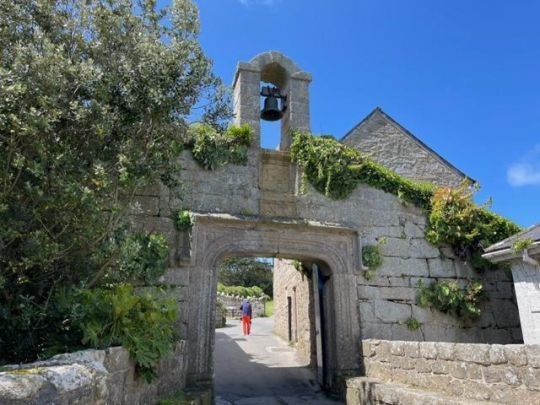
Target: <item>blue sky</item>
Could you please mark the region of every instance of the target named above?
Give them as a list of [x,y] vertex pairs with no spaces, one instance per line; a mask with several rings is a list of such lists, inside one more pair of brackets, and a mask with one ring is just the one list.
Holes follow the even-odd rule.
[[[214,61],[216,73],[230,84],[237,61],[247,61],[262,51],[278,50],[295,60],[303,69],[312,73],[311,98],[312,130],[316,133],[332,134],[339,138],[378,106],[460,169],[481,183],[482,189],[477,198],[478,203],[493,197],[492,209],[524,226],[540,222],[540,23],[540,2],[536,0],[501,1],[497,0],[455,1],[431,0],[334,0],[198,0],[202,25],[201,42],[206,52]],[[276,131],[267,127],[262,135],[264,147],[274,147],[278,142]]]

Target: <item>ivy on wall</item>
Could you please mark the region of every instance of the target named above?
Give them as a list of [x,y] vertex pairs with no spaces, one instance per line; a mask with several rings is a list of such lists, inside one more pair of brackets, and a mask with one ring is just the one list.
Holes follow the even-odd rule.
[[440,281],[432,283],[430,286],[425,286],[420,280],[418,284],[420,291],[418,298],[418,304],[423,307],[433,307],[442,312],[464,320],[478,318],[481,314],[480,304],[488,299],[483,286],[480,282],[471,282],[462,290],[456,282],[448,281]]
[[247,164],[248,150],[253,141],[253,130],[246,124],[239,126],[231,125],[224,131],[219,131],[210,125],[204,124],[194,124],[189,128],[187,136],[188,136],[185,146],[191,148],[194,159],[204,168],[208,170],[215,170],[229,163],[243,165]]
[[383,257],[380,251],[380,247],[386,243],[386,238],[381,238],[376,245],[366,245],[362,247],[362,264],[368,268],[364,275],[367,280],[370,280],[373,276],[375,271],[382,265],[383,261]]
[[314,137],[309,132],[293,131],[293,142],[291,148],[292,159],[297,163],[303,172],[303,190],[305,190],[305,180],[309,181],[315,189],[332,199],[343,199],[349,196],[360,183],[362,183],[395,195],[405,203],[410,203],[425,210],[429,220],[426,238],[437,246],[450,245],[460,259],[468,260],[478,270],[493,268],[491,264],[481,257],[482,248],[490,245],[517,233],[520,229],[516,224],[473,203],[470,183],[456,189],[438,188],[434,184],[411,181],[361,155],[356,149],[341,143],[329,136]]

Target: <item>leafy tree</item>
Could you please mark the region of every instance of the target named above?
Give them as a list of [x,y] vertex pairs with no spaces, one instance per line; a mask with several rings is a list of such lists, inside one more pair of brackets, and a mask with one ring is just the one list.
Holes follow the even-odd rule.
[[[112,288],[110,293],[94,293],[106,301],[114,298],[113,284],[153,278],[164,271],[166,250],[158,236],[142,235],[133,239],[127,213],[136,190],[159,180],[169,187],[176,187],[177,157],[181,150],[188,123],[198,110],[198,120],[219,128],[229,114],[229,107],[220,82],[211,72],[211,62],[203,53],[197,38],[199,27],[197,8],[188,0],[175,0],[171,7],[158,10],[155,0],[21,0],[0,3],[0,322],[0,362],[32,360],[45,352],[60,319],[51,313],[60,290],[79,289],[70,297],[87,297],[84,288]],[[121,294],[130,295],[129,288]]]
[[273,296],[273,279],[272,266],[270,263],[261,261],[255,258],[231,258],[224,261],[221,265],[218,272],[218,282],[226,286],[252,287],[257,286],[261,288],[265,294],[271,297]]

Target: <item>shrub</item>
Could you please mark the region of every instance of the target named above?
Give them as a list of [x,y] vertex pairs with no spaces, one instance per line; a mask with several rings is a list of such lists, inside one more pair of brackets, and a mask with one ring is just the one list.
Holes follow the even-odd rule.
[[512,251],[517,254],[518,254],[531,247],[534,243],[532,239],[526,238],[520,238],[516,239],[512,246]]
[[240,126],[231,126],[226,130],[221,132],[209,125],[205,124],[193,124],[189,130],[189,136],[193,144],[192,153],[195,160],[204,168],[208,170],[214,170],[220,168],[228,163],[244,165],[247,163],[247,156],[248,149],[253,140],[253,132],[247,124]]
[[245,298],[251,297],[256,298],[261,298],[268,297],[260,287],[256,286],[249,287],[237,286],[226,286],[221,283],[218,283],[217,291],[227,295],[234,296],[239,296]]
[[192,215],[191,211],[187,210],[178,210],[175,217],[175,226],[178,230],[183,231],[190,229],[192,226]]
[[58,321],[52,324],[59,326],[53,338],[46,342],[45,353],[51,354],[79,347],[92,347],[98,349],[121,345],[127,349],[135,362],[138,371],[147,381],[151,381],[155,374],[155,368],[160,360],[171,351],[174,338],[174,322],[176,318],[176,306],[173,300],[158,301],[150,295],[138,296],[131,285],[124,284],[108,288],[97,288],[93,290],[72,288],[58,292],[54,299],[54,314]]
[[446,244],[450,245],[459,258],[469,261],[477,269],[486,269],[495,267],[490,263],[481,257],[483,248],[519,232],[520,228],[516,225],[502,217],[488,211],[483,207],[476,206],[472,200],[473,190],[466,183],[457,189],[443,188],[437,190],[432,199],[432,206],[429,216],[429,225],[426,234],[427,240],[438,246]]
[[456,282],[446,281],[441,281],[435,282],[426,288],[420,280],[418,284],[420,290],[418,300],[418,304],[423,307],[431,307],[460,319],[473,319],[479,317],[481,314],[480,304],[487,299],[486,293],[482,284],[478,282],[471,282],[462,290]]

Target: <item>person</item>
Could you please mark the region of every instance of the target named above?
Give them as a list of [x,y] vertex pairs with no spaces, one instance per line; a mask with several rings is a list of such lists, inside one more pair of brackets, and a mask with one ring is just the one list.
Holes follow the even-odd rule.
[[240,309],[242,312],[242,317],[243,331],[244,335],[249,335],[251,330],[251,326],[252,308],[249,299],[247,299],[242,302]]

